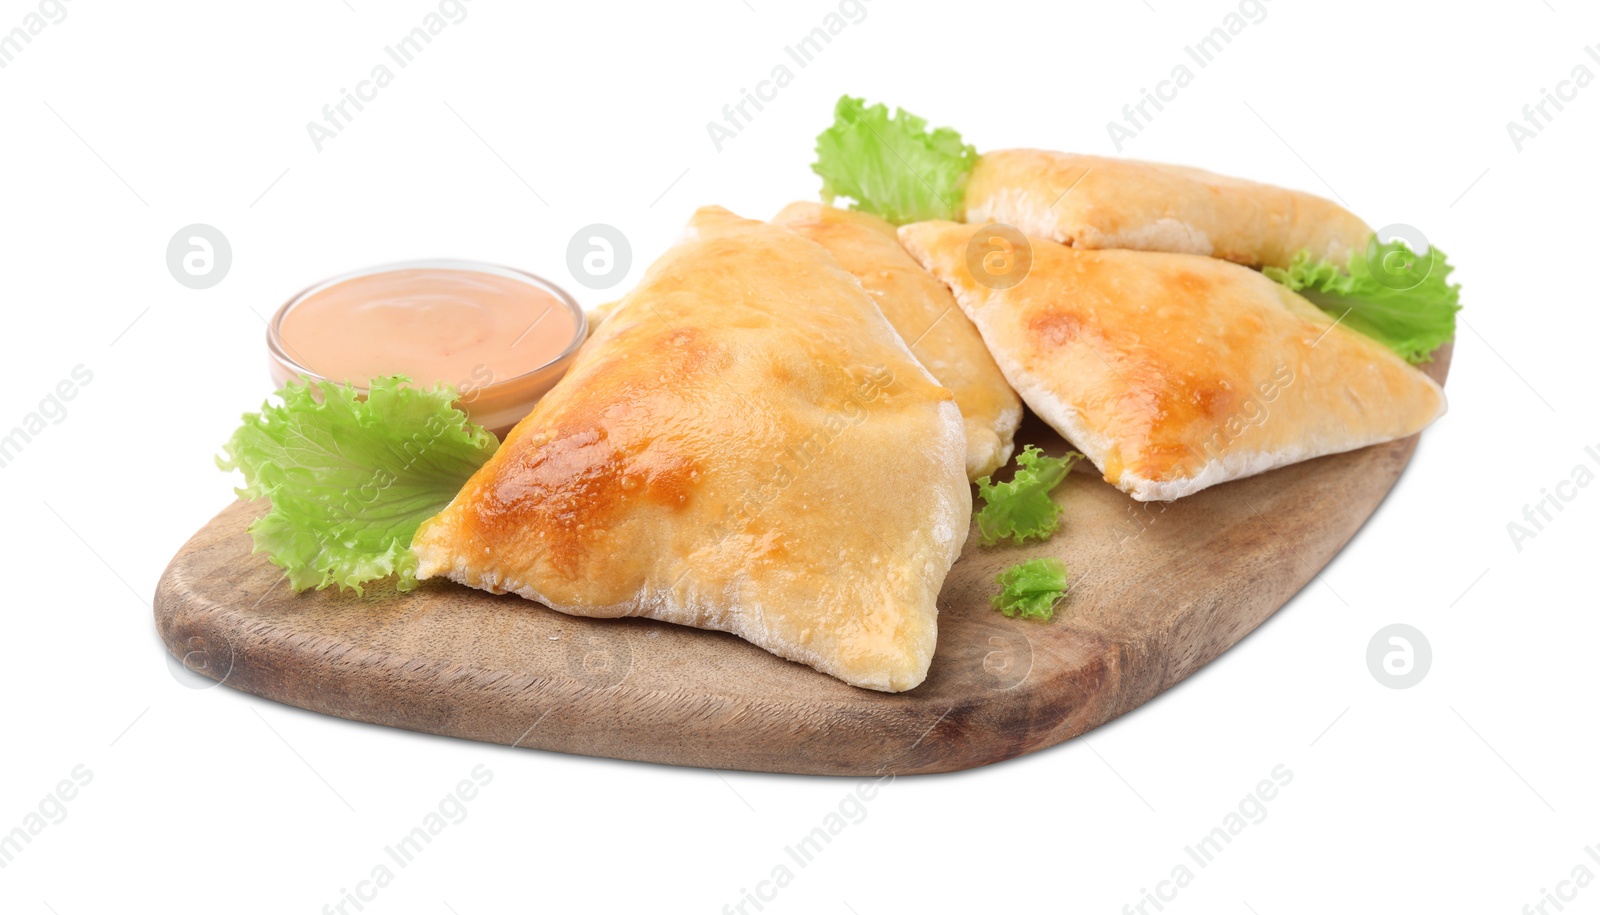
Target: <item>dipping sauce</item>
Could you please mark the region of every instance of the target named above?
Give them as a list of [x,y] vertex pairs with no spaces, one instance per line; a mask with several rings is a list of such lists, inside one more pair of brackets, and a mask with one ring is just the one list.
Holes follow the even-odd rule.
[[363,387],[374,377],[403,373],[421,387],[444,381],[462,394],[458,403],[478,422],[503,436],[561,376],[586,334],[584,314],[567,293],[538,277],[494,265],[460,261],[420,261],[375,268],[335,278],[306,290],[281,308],[268,328],[274,381],[279,384],[301,375]]

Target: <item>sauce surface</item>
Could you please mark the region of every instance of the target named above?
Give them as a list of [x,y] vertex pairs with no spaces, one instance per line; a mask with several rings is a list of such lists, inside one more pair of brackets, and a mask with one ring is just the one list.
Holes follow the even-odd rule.
[[279,334],[289,357],[322,377],[364,385],[373,377],[400,373],[422,386],[442,381],[453,385],[499,383],[533,371],[557,358],[573,341],[578,323],[564,303],[544,290],[516,278],[471,270],[429,267],[401,269],[352,277],[311,293],[284,313]]

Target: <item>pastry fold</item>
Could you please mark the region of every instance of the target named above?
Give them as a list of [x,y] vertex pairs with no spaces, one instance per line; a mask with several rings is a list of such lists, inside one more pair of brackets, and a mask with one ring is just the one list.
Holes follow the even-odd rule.
[[1413,435],[1443,413],[1447,404],[1440,386],[1378,342],[1344,327],[1310,302],[1252,269],[1210,257],[1120,250],[1089,251],[1031,238],[1031,266],[1022,281],[1002,289],[974,281],[965,252],[982,226],[925,221],[898,230],[907,250],[954,293],[1008,379],[1029,407],[1085,454],[1112,484],[1141,501],[1176,499],[1216,484],[1307,459]]
[[977,161],[965,191],[965,221],[977,224],[996,222],[1013,226],[1026,235],[1085,249],[1126,249],[1211,256],[1247,265],[1286,267],[1301,249],[1343,266],[1351,250],[1366,245],[1373,232],[1361,219],[1337,204],[1317,196],[1188,167],[1030,149],[1010,149],[984,154]]
[[947,288],[924,271],[900,245],[894,225],[872,214],[840,209],[818,203],[796,202],[783,209],[772,221],[821,244],[855,277],[925,367],[953,394],[966,428],[966,470],[972,481],[990,474],[1010,460],[1022,405],[985,347],[979,333],[961,312]]
[[862,688],[908,690],[924,680],[937,640],[937,594],[967,535],[971,509],[962,421],[952,395],[926,372],[857,282],[823,247],[787,230],[711,207],[696,213],[683,240],[654,263],[638,286],[609,311],[560,383],[513,429],[499,451],[413,539],[421,577],[442,576],[496,593],[511,592],[569,614],[596,617],[636,616],[726,632]]

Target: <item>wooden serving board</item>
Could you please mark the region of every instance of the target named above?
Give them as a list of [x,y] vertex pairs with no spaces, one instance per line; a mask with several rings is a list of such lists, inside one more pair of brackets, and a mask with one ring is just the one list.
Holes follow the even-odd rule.
[[[941,591],[938,648],[926,683],[907,693],[885,694],[852,687],[727,635],[645,620],[595,620],[571,617],[514,596],[498,596],[434,580],[407,595],[379,583],[361,597],[328,591],[294,594],[262,555],[253,555],[246,527],[266,506],[235,502],[199,531],[174,558],[157,587],[154,618],[168,649],[194,669],[245,692],[326,714],[443,735],[564,752],[712,768],[815,774],[931,773],[980,766],[1054,745],[1136,708],[1229,649],[1307,584],[1360,527],[1398,479],[1416,446],[1416,437],[1299,464],[1219,486],[1170,504],[1135,502],[1102,481],[1086,461],[1055,494],[1066,513],[1063,529],[1045,543],[984,549],[974,533]],[[1064,558],[1075,583],[1052,623],[1007,619],[989,607],[995,574],[1014,561],[1041,555]],[[1059,455],[1067,444],[1031,415],[1017,438]],[[1446,347],[1426,369],[1442,383],[1451,355]]]

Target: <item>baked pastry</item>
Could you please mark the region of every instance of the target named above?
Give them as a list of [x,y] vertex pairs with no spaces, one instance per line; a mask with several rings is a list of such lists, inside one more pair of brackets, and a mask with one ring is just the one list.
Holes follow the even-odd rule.
[[1211,257],[1121,250],[1089,251],[1031,238],[1031,268],[1024,279],[1003,289],[977,282],[969,269],[968,244],[983,226],[924,221],[899,228],[906,249],[953,292],[1008,379],[1030,408],[1083,452],[1113,485],[1142,501],[1177,499],[1212,485],[1306,459],[1409,436],[1445,412],[1444,392],[1436,383],[1383,345],[1344,326],[1304,298],[1249,268]]
[[965,221],[977,224],[996,222],[1012,225],[1026,235],[1085,249],[1125,249],[1206,255],[1252,266],[1288,267],[1295,254],[1306,249],[1314,260],[1326,259],[1343,266],[1352,249],[1364,249],[1373,231],[1361,219],[1337,204],[1317,196],[1187,167],[1030,149],[1010,149],[981,155],[965,186]]
[[512,592],[570,614],[595,617],[636,616],[733,633],[777,655],[811,666],[856,686],[888,691],[908,690],[924,681],[937,639],[936,597],[967,536],[971,509],[962,421],[952,395],[921,366],[857,282],[820,246],[788,230],[711,207],[697,211],[683,240],[654,263],[638,286],[609,311],[560,383],[545,396],[445,509],[422,525],[412,541],[421,579],[439,575],[496,593]]
[[964,317],[947,288],[928,274],[902,248],[893,225],[874,214],[839,209],[819,203],[797,202],[785,207],[772,222],[799,233],[825,247],[845,269],[855,276],[924,366],[953,393],[966,427],[966,471],[972,481],[989,475],[1009,460],[1022,411],[1020,399],[1007,383],[971,322]]

